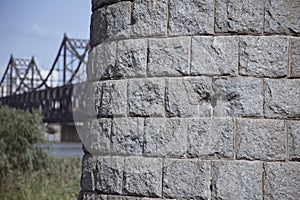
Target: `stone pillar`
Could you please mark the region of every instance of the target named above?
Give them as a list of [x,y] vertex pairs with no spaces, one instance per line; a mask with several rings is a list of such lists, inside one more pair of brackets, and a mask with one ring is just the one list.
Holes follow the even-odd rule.
[[91,48],[88,64],[88,80],[94,87],[92,94],[92,108],[96,114],[88,123],[89,142],[84,144],[86,148],[83,164],[80,199],[88,200],[105,199],[191,199],[299,199],[300,195],[300,29],[300,0],[294,0],[143,0],[92,0],[91,34],[90,38]]

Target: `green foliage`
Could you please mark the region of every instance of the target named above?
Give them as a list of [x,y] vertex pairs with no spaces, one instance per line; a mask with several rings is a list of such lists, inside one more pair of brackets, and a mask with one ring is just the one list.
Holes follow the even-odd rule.
[[41,114],[35,111],[31,113],[7,107],[8,106],[0,106],[0,172],[1,172],[0,176],[4,179],[10,171],[17,171],[21,172],[39,169],[45,166],[47,163],[48,156],[43,145],[47,143],[43,133],[42,119]]
[[67,200],[76,199],[80,191],[81,162],[81,158],[76,157],[76,158],[69,157],[67,158],[60,158],[50,157],[50,161],[48,165],[44,168],[36,171],[26,172],[21,174],[17,172],[13,172],[9,173],[8,177],[2,182],[0,182],[0,194],[1,200]]

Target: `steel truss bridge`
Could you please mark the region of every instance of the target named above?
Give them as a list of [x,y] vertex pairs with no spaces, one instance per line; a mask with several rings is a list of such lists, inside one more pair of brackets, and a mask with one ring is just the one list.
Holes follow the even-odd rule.
[[34,57],[30,59],[16,58],[11,55],[9,62],[0,83],[0,105],[7,105],[12,107],[29,111],[36,109],[42,112],[44,121],[50,123],[58,123],[73,122],[72,109],[72,94],[74,85],[81,83],[86,81],[86,72],[85,74],[87,56],[89,48],[89,41],[81,39],[71,39],[65,34],[53,63],[50,69],[46,70],[39,68]]

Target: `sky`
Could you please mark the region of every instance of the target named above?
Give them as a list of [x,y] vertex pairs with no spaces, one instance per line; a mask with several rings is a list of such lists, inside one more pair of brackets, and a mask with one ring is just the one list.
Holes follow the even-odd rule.
[[51,67],[63,38],[65,32],[69,38],[89,39],[89,33],[91,9],[91,0],[0,0],[0,72],[0,79],[1,79],[7,66],[11,54],[16,58],[30,58],[34,55],[40,69],[41,68],[46,70]]

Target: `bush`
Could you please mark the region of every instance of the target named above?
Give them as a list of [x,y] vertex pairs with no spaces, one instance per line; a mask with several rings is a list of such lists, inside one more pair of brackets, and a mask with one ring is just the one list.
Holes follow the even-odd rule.
[[19,110],[5,106],[0,106],[0,170],[1,174],[0,177],[4,177],[11,171],[19,171],[21,172],[33,170],[37,170],[42,168],[46,165],[48,157],[47,153],[45,151],[44,144],[46,144],[46,139],[43,133],[42,118],[41,114],[36,111],[30,112],[32,113]]

